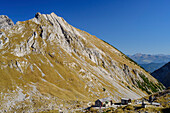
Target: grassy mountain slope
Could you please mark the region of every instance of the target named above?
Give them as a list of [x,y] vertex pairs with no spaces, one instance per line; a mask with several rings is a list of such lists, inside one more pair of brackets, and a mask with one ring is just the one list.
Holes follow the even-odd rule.
[[95,101],[97,98],[111,97],[115,102],[120,100],[120,98],[125,97],[136,99],[151,93],[162,90],[164,86],[148,73],[115,48],[99,39],[98,38],[76,28],[68,24],[63,18],[59,17],[53,13],[49,14],[43,14],[37,13],[35,18],[22,22],[17,22],[16,25],[9,29],[0,29],[0,38],[1,42],[0,49],[0,90],[1,94],[0,99],[1,104],[0,108],[1,112],[5,110],[10,111],[26,111],[30,112],[35,111],[50,110],[62,108],[69,110],[77,104],[83,105],[89,102]]

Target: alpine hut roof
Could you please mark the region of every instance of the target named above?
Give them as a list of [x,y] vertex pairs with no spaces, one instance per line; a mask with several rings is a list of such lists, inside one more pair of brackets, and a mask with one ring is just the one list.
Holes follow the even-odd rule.
[[105,102],[108,101],[108,102],[112,100],[110,97],[105,98],[99,99],[101,102]]

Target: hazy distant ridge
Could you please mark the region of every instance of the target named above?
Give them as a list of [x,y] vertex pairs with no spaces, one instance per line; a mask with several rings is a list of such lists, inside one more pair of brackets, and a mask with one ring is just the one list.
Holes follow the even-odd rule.
[[170,55],[166,55],[160,54],[155,55],[145,54],[138,53],[133,55],[128,55],[129,57],[135,61],[142,67],[147,71],[150,72],[152,72],[158,69],[164,65],[168,62],[170,61]]
[[154,63],[166,63],[170,61],[170,55],[166,55],[158,54],[157,55],[143,54],[138,53],[133,55],[127,55],[139,64],[143,64]]

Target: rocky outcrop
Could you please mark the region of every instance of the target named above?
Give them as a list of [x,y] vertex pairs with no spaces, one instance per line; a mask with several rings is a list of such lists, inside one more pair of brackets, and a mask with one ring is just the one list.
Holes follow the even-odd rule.
[[[74,27],[69,24],[62,18],[53,13],[49,14],[43,14],[37,13],[34,18],[24,22],[17,22],[11,29],[5,30],[1,30],[0,40],[2,40],[0,51],[0,79],[0,86],[1,95],[5,97],[0,100],[5,109],[11,109],[22,103],[24,105],[17,109],[30,109],[33,111],[47,109],[52,107],[48,107],[49,103],[53,102],[54,108],[58,110],[60,105],[64,108],[71,108],[72,105],[81,104],[86,106],[85,103],[94,101],[99,98],[107,97],[111,97],[113,101],[118,102],[120,98],[125,97],[134,99],[139,98],[155,91],[163,90],[164,86],[158,87],[160,86],[159,82],[122,53],[112,46],[96,37],[89,34]],[[22,89],[23,95],[21,101],[11,98],[10,95],[15,95],[17,98],[19,93],[17,89]],[[154,90],[149,86],[153,86],[155,90]],[[13,103],[9,104],[10,99]],[[33,88],[34,90],[30,93]]]
[[4,15],[0,15],[0,29],[7,29],[12,27],[13,25],[14,27],[14,24],[12,20],[11,19],[10,20],[8,16]]

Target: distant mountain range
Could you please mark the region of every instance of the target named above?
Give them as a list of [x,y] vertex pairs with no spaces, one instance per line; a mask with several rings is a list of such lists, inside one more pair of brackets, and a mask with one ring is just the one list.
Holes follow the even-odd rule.
[[145,69],[146,71],[151,72],[152,72],[158,69],[170,61],[170,55],[164,55],[160,54],[156,55],[145,54],[137,53],[138,54],[130,55],[126,55],[132,59]]
[[166,63],[170,61],[170,55],[166,55],[160,54],[156,55],[144,54],[139,53],[132,55],[128,55],[128,56],[139,64],[143,64],[156,63]]
[[155,71],[151,74],[153,76],[159,80],[161,82],[167,87],[169,87],[170,85],[170,78],[169,80],[170,76],[170,62],[164,65],[164,66],[159,69]]

